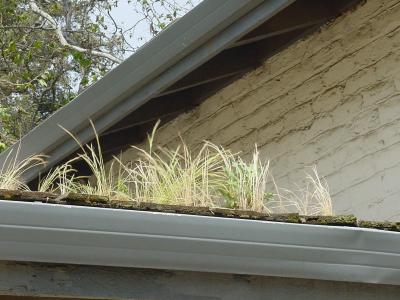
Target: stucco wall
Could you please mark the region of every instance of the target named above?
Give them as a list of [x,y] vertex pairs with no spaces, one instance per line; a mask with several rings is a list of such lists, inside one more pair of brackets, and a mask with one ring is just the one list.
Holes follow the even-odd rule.
[[[324,27],[318,32],[298,42],[266,61],[261,67],[220,91],[194,110],[179,117],[159,130],[157,138],[160,145],[174,145],[178,140],[177,135],[178,131],[189,145],[195,145],[206,139],[247,154],[256,142],[264,157],[271,159],[275,177],[281,186],[288,186],[304,177],[304,167],[316,164],[320,174],[326,177],[330,187],[336,213],[354,213],[362,218],[400,220],[400,1],[380,0],[369,0],[354,11],[347,13]],[[135,154],[129,149],[124,156],[129,158]]]

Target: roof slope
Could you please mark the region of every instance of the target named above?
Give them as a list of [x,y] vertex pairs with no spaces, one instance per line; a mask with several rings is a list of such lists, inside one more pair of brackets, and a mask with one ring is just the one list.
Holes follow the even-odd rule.
[[[271,55],[281,47],[312,29],[316,28],[356,1],[332,0],[327,3],[317,0],[229,0],[223,1],[205,0],[193,10],[173,24],[100,80],[25,136],[21,143],[20,159],[39,153],[49,156],[48,163],[45,168],[50,168],[75,152],[79,148],[59,126],[60,125],[73,133],[84,144],[94,139],[94,133],[89,124],[89,118],[93,121],[98,132],[101,136],[102,145],[106,155],[110,155],[143,138],[147,129],[160,117],[165,122],[183,111],[191,108],[212,93],[256,66],[267,56]],[[26,174],[28,181],[36,178],[40,170],[36,168]],[[0,155],[0,164],[4,162],[7,152]]]

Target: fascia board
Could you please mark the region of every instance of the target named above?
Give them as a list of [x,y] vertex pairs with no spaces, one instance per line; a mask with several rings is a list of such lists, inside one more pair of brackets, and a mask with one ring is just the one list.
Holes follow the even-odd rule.
[[400,233],[360,228],[281,223],[273,222],[137,211],[131,211],[62,205],[0,201],[0,260],[58,263],[146,268],[274,276],[400,285]]

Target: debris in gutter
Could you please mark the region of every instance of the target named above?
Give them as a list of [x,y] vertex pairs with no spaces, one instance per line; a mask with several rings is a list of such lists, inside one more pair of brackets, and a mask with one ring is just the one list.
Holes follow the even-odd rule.
[[302,224],[353,227],[368,228],[380,230],[400,232],[400,222],[374,221],[369,221],[359,220],[353,215],[319,216],[302,216],[296,213],[276,214],[270,214],[251,211],[212,207],[200,207],[151,203],[142,202],[140,203],[132,201],[111,201],[105,196],[88,195],[71,193],[62,195],[44,192],[19,191],[3,190],[0,189],[0,199],[25,202],[36,202],[66,205],[86,206],[93,207],[143,211],[183,214],[205,216],[209,216],[244,219]]

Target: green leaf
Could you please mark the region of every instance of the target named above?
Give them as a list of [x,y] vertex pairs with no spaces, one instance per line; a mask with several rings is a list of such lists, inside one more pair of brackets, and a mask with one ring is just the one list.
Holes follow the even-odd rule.
[[35,42],[34,40],[33,46],[35,49],[40,50],[42,46],[42,42],[38,40],[36,40]]
[[8,50],[11,52],[15,52],[17,50],[16,43],[13,41],[11,41],[8,46]]
[[2,142],[0,142],[0,152],[3,152],[6,148],[6,144]]
[[39,85],[43,87],[47,87],[47,85],[46,81],[42,79],[38,79],[38,81]]

